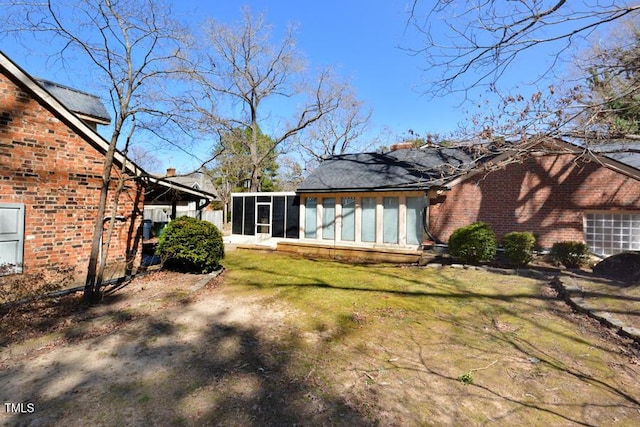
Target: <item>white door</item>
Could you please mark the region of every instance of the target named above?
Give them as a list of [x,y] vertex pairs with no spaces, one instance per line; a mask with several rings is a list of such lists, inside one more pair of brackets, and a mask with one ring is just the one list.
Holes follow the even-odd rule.
[[[14,204],[0,203],[0,266],[8,264],[14,266],[12,272],[18,273],[22,272],[24,237],[24,215],[25,211],[24,204]],[[5,272],[5,268],[0,268],[0,273]]]

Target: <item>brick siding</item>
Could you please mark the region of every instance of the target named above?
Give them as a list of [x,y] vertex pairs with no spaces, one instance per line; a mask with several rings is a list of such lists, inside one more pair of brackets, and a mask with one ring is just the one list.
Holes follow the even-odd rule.
[[[69,127],[4,75],[0,75],[0,203],[23,203],[25,207],[24,264],[25,269],[63,264],[75,265],[80,276],[85,274],[91,247],[93,227],[98,205],[104,156]],[[132,213],[142,211],[143,199],[141,189],[133,181],[120,199],[118,214],[128,217],[126,223],[116,223],[116,229],[109,254],[109,262],[125,262],[126,255],[136,252],[141,215],[136,214],[132,220]]]
[[535,156],[521,163],[512,164],[501,170],[486,174],[479,174],[457,185],[438,200],[432,200],[430,208],[430,226],[432,233],[439,239],[446,242],[454,230],[476,221],[488,222],[499,238],[512,231],[530,231],[537,235],[539,244],[547,248],[557,241],[570,240],[584,241],[583,218],[584,211],[640,211],[640,184],[637,180],[616,172],[596,162],[577,161],[575,156],[567,154],[550,156]]

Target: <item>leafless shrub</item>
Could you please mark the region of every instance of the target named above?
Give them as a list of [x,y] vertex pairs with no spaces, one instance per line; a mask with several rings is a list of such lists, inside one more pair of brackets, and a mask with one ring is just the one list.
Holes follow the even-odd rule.
[[68,285],[72,282],[76,267],[64,264],[45,268],[37,268],[25,270],[20,274],[14,274],[15,266],[8,264],[4,264],[0,266],[0,304],[7,307],[14,306],[16,303],[33,300],[44,294],[58,290]]

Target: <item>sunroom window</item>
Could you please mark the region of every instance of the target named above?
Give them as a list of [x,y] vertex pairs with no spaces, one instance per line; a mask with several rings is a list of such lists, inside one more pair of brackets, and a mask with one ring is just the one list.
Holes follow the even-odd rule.
[[344,241],[355,241],[355,197],[343,197],[341,202],[342,206],[342,222],[341,239]]
[[397,244],[398,242],[399,214],[399,197],[383,197],[383,242]]
[[322,223],[322,238],[324,239],[331,240],[335,238],[335,214],[336,198],[323,198],[323,210],[322,214],[323,218]]
[[406,202],[406,226],[407,244],[412,245],[421,244],[423,239],[423,221],[424,209],[426,205],[426,201],[425,197],[407,197]]
[[316,220],[317,208],[317,199],[314,197],[308,197],[305,202],[305,238],[316,238],[317,218]]
[[363,197],[361,201],[362,206],[361,215],[361,242],[376,242],[376,197]]

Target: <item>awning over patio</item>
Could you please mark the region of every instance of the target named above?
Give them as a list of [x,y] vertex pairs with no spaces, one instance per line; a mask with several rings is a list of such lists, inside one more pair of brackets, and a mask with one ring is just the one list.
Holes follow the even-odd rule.
[[216,199],[216,195],[180,184],[167,179],[147,176],[143,178],[145,189],[145,204],[157,204],[172,205],[175,211],[175,206],[179,203],[195,202],[196,206],[196,210],[200,210],[204,208]]

